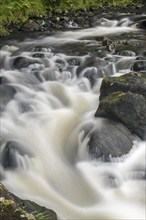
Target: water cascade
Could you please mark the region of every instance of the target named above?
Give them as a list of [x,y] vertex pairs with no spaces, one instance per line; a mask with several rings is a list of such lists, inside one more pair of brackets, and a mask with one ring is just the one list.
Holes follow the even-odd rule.
[[[57,214],[60,220],[79,219],[118,220],[145,219],[145,170],[146,166],[145,161],[145,154],[146,142],[136,139],[133,143],[133,147],[129,153],[117,158],[111,158],[111,162],[106,162],[90,157],[88,149],[88,144],[91,134],[95,128],[99,128],[104,123],[104,119],[100,118],[95,118],[94,115],[99,103],[100,87],[103,76],[120,75],[129,72],[136,59],[136,52],[129,56],[113,53],[104,47],[99,39],[113,38],[117,39],[129,33],[133,32],[136,37],[142,36],[141,32],[129,18],[124,18],[117,20],[102,18],[99,25],[93,28],[79,30],[75,29],[69,31],[38,37],[37,39],[31,38],[27,38],[23,41],[10,41],[8,46],[4,45],[1,49],[1,55],[0,59],[2,64],[1,74],[0,78],[2,91],[1,104],[1,108],[0,171],[1,182],[12,192],[21,198],[31,200],[54,210]],[[142,46],[140,49],[142,54],[143,49]],[[90,52],[97,48],[93,53]],[[105,51],[105,55],[101,53]]]

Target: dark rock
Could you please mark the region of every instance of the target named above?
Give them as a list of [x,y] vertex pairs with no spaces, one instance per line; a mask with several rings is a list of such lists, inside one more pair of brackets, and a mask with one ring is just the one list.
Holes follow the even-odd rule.
[[146,73],[146,58],[142,57],[137,57],[132,67],[132,70],[135,71],[143,71],[141,72],[145,71]]
[[68,64],[72,66],[79,66],[80,64],[80,60],[77,58],[72,58],[71,60],[71,58],[67,60]]
[[29,59],[25,57],[18,57],[14,60],[13,64],[14,68],[19,69],[23,68],[27,68],[31,63]]
[[35,54],[43,54],[39,52],[41,52],[45,53],[43,52],[52,53],[50,52],[54,50],[54,48],[47,47],[37,46],[39,45],[36,46],[32,48],[32,52],[38,52]]
[[96,82],[96,81],[98,77],[97,68],[93,67],[92,67],[88,69],[87,69],[84,74],[84,77],[88,78],[92,87],[93,87]]
[[14,169],[18,167],[23,167],[23,164],[21,158],[20,160],[20,156],[22,159],[22,156],[26,155],[30,157],[32,157],[32,152],[31,152],[27,150],[26,152],[25,148],[22,143],[21,143],[17,141],[11,140],[4,143],[1,145],[0,162],[0,163],[4,169]]
[[106,38],[102,40],[102,45],[105,46],[113,44],[112,43],[112,41],[110,39]]
[[12,169],[16,168],[18,164],[17,163],[16,154],[17,150],[16,150],[15,146],[14,146],[10,143],[8,142],[6,146],[2,152],[0,156],[0,162],[2,166],[6,169]]
[[43,55],[45,54],[40,55],[41,53],[40,54],[38,53],[34,58],[30,57],[25,57],[21,56],[14,59],[13,64],[14,68],[20,70],[18,69],[26,68],[30,65],[33,64],[37,64],[35,63],[40,64],[42,64],[42,61],[38,58],[43,58]]
[[7,79],[3,77],[1,77],[0,92],[1,92],[0,103],[0,113],[2,110],[3,112],[6,106],[14,97],[14,96],[16,93],[17,92],[15,88],[10,85],[7,84]]
[[40,219],[47,220],[57,220],[57,216],[55,212],[51,210],[36,204],[37,203],[32,202],[28,200],[23,200],[17,197],[11,193],[0,183],[0,220],[36,220]]
[[138,28],[142,29],[146,29],[146,19],[142,20],[138,23]]
[[127,92],[130,91],[133,93],[141,94],[142,95],[146,98],[146,74],[139,72],[129,72],[131,73],[127,74],[117,77],[104,77],[104,79],[103,79],[100,91],[100,100],[101,100],[105,97],[114,92],[119,91]]
[[26,31],[39,31],[41,29],[39,24],[36,23],[38,22],[33,21],[35,20],[29,19],[20,27],[20,30],[28,32]]
[[4,76],[0,76],[0,85],[4,84],[9,83],[9,80],[5,77]]
[[103,75],[101,69],[108,64],[108,62],[102,59],[94,57],[95,56],[88,56],[85,58],[86,59],[82,61],[77,69],[76,73],[78,77],[79,75],[80,77],[81,72],[87,68],[90,67],[96,67],[98,70],[98,75],[99,77],[103,77]]
[[127,50],[124,50],[120,52],[117,54],[124,56],[131,56],[131,57],[136,55],[135,52]]
[[118,121],[122,123],[134,133],[138,135],[141,139],[145,139],[146,137],[146,99],[142,95],[134,93],[128,92],[123,92],[119,91],[121,92],[115,92],[107,96],[103,99],[101,101],[97,110],[95,114],[96,117],[102,117],[109,118],[115,121]]
[[37,58],[45,58],[45,55],[41,53],[35,53],[35,55],[34,53],[32,57]]
[[88,144],[89,146],[89,154],[90,154],[92,158],[100,158],[105,161],[110,161],[111,157],[120,157],[123,155],[128,153],[131,149],[133,145],[133,141],[135,137],[131,133],[125,126],[120,123],[117,123],[110,120],[104,119],[103,118],[103,122],[99,129],[96,129],[92,135]]

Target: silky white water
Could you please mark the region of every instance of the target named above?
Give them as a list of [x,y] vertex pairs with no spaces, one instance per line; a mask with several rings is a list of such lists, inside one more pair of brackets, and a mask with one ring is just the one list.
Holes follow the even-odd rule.
[[[6,78],[9,86],[15,88],[16,92],[13,98],[9,100],[3,108],[1,115],[1,141],[0,154],[1,156],[8,140],[19,143],[14,152],[17,166],[13,169],[5,169],[0,163],[0,173],[4,184],[11,192],[24,199],[29,199],[54,210],[57,213],[58,219],[74,220],[78,219],[115,220],[140,220],[145,219],[146,215],[145,211],[146,189],[145,180],[144,180],[146,164],[145,156],[146,142],[135,140],[133,147],[129,153],[119,158],[113,158],[109,164],[97,159],[93,160],[88,153],[88,149],[89,133],[104,123],[104,119],[94,117],[99,101],[99,93],[102,77],[98,79],[92,88],[88,79],[83,77],[83,71],[80,78],[75,75],[77,67],[75,64],[71,71],[67,70],[68,64],[67,60],[76,58],[82,61],[86,60],[87,55],[81,56],[75,56],[58,53],[54,54],[51,49],[47,49],[46,45],[50,47],[55,45],[63,47],[67,42],[72,42],[97,43],[87,38],[91,36],[105,36],[111,34],[118,34],[138,30],[133,26],[127,27],[128,19],[124,20],[119,28],[116,26],[118,22],[111,22],[103,18],[101,27],[77,31],[61,33],[54,36],[47,37],[34,40],[29,39],[22,43],[17,43],[17,47],[3,47],[1,51],[1,61],[3,65],[1,72],[1,76]],[[34,60],[31,56],[34,52],[24,49],[33,45],[43,45],[45,49],[42,51],[46,58],[40,63],[33,62],[29,67],[18,70],[12,68],[12,62],[18,55],[27,57]],[[124,57],[120,56],[117,63],[103,66],[103,76],[109,72],[117,75],[128,70],[135,57]],[[40,81],[31,74],[33,69],[39,70]],[[63,61],[63,70],[60,72],[57,61],[59,59]],[[36,59],[40,62],[40,57]]]

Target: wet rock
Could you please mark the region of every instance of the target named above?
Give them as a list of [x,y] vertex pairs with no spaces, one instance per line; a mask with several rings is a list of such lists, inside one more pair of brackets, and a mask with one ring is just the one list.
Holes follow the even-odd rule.
[[80,64],[80,60],[77,58],[71,58],[67,60],[68,64],[71,66],[79,66]]
[[41,219],[46,220],[57,220],[57,216],[55,212],[51,210],[44,207],[40,206],[35,203],[28,200],[23,200],[17,197],[11,193],[0,183],[0,219],[3,220],[37,220]]
[[120,157],[123,155],[128,153],[131,149],[133,145],[133,141],[135,137],[125,126],[120,123],[117,123],[110,120],[104,119],[102,124],[101,124],[99,129],[96,129],[92,135],[88,144],[89,148],[89,154],[90,154],[92,158],[100,158],[104,161],[110,161],[111,158]]
[[13,146],[9,141],[6,146],[2,152],[0,156],[0,162],[2,166],[6,169],[12,169],[16,168],[18,164],[17,163],[16,155],[17,151],[15,147],[16,146]]
[[138,23],[138,28],[142,29],[146,29],[146,19],[142,20]]
[[28,32],[26,31],[36,31],[40,30],[40,25],[36,23],[38,22],[33,21],[35,20],[29,19],[20,27],[20,30]]
[[2,85],[3,83],[3,85],[7,83],[9,83],[9,81],[6,77],[2,76],[0,76],[0,85]]
[[102,82],[100,90],[100,103],[98,108],[95,114],[95,117],[101,117],[111,119],[112,121],[116,121],[121,123],[125,126],[132,132],[137,135],[142,139],[146,140],[146,74],[141,72],[129,72],[131,73],[127,74],[117,77],[105,77]]
[[25,57],[18,57],[14,60],[13,64],[14,68],[19,69],[23,68],[27,68],[31,63],[29,59]]
[[114,92],[102,99],[97,110],[95,114],[95,117],[103,117],[108,118],[114,121],[118,121],[125,125],[128,128],[134,133],[138,135],[141,139],[146,139],[146,100],[143,95],[138,94],[129,92],[130,91],[126,92],[118,91],[120,92]]
[[[32,52],[36,52],[36,54],[51,53],[54,49],[55,48],[50,47],[52,48],[48,47],[37,46],[39,45],[36,46],[32,48]],[[41,52],[42,53],[40,53],[40,52]]]
[[[0,101],[0,112],[3,111],[4,111],[4,110],[7,105],[14,97],[14,96],[16,93],[17,92],[15,88],[10,85],[7,84],[7,81],[8,80],[3,77],[1,77],[0,80],[0,90],[1,94]],[[6,83],[4,83],[5,81]]]
[[135,71],[142,71],[146,72],[146,58],[142,57],[137,57],[132,67],[132,70]]
[[23,161],[22,157],[26,155],[29,157],[32,157],[33,155],[33,154],[30,150],[26,150],[24,144],[18,141],[13,140],[9,140],[9,141],[2,143],[0,147],[0,165],[5,169],[13,170],[14,169],[19,167],[23,167]]
[[84,74],[84,77],[88,78],[92,87],[93,87],[96,82],[96,81],[98,77],[97,68],[93,67],[92,67],[88,69],[87,69]]
[[133,93],[140,94],[144,96],[146,99],[146,75],[145,73],[137,72],[130,72],[130,73],[117,77],[104,77],[100,90],[100,100],[101,100],[105,97],[114,92],[119,91],[127,92],[129,91]]
[[32,57],[37,58],[45,58],[45,55],[41,53],[35,53],[35,55],[34,53]]
[[32,58],[30,57],[25,57],[21,56],[14,59],[13,64],[14,68],[19,70],[23,68],[27,68],[29,66],[33,64],[35,65],[39,65],[39,67],[41,63],[42,65],[41,61],[42,62],[39,58],[40,58],[42,59],[44,54],[40,55],[41,54],[37,53],[36,57]]
[[133,57],[131,56],[136,56],[136,53],[132,51],[126,50],[124,50],[122,51],[117,54],[124,56],[130,56]]
[[98,77],[102,77],[103,76],[102,71],[101,69],[108,64],[108,62],[102,59],[94,57],[95,56],[88,56],[85,58],[86,59],[82,61],[77,69],[76,73],[78,77],[79,76],[80,76],[82,71],[86,69],[87,68],[92,67],[96,67],[98,70]]
[[112,45],[111,44],[113,43],[112,40],[108,39],[109,38],[104,38],[102,41],[102,46]]

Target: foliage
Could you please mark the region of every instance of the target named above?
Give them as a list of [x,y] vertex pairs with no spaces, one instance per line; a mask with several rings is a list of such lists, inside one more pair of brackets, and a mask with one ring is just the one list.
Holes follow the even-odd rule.
[[56,220],[56,215],[55,217],[53,212],[53,215],[51,212],[47,211],[44,212],[36,211],[35,212],[31,213],[35,216],[36,220]]
[[108,3],[113,5],[124,4],[126,3],[136,1],[134,0],[0,0],[0,35],[5,34],[7,28],[9,24],[18,24],[24,22],[30,16],[35,16],[39,15],[44,14],[46,10],[51,10],[58,7],[62,9],[71,8],[79,8],[88,7],[93,5],[95,6],[99,6],[105,3]]
[[0,33],[5,33],[6,31],[6,27],[11,23],[18,24],[25,21],[29,16],[33,16],[38,15],[42,13],[44,13],[44,8],[42,3],[41,0],[0,0]]

